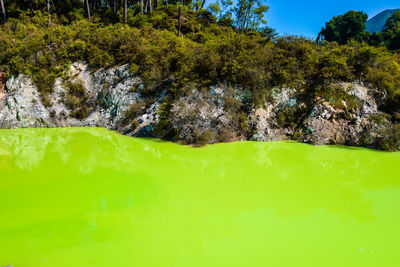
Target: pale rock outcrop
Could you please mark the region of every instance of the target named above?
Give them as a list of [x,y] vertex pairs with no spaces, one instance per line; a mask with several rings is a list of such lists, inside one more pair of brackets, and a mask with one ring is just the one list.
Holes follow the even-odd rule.
[[288,134],[288,129],[283,128],[279,127],[276,117],[275,108],[271,103],[268,103],[263,106],[265,107],[255,109],[250,116],[250,121],[254,124],[255,134],[251,138],[252,140],[257,141],[270,141],[287,140],[290,138],[286,135]]
[[302,141],[318,145],[327,144],[361,145],[364,129],[371,125],[370,115],[379,114],[378,107],[369,89],[358,84],[351,84],[347,83],[342,85],[349,95],[355,96],[357,101],[360,106],[355,110],[347,111],[347,105],[344,101],[341,107],[334,107],[330,104],[326,102],[320,102],[316,103],[310,114],[304,121],[302,128],[306,135],[302,137]]
[[218,142],[243,140],[245,137],[240,134],[233,126],[231,114],[224,109],[224,88],[220,86],[212,86],[209,91],[202,91],[194,88],[190,94],[180,98],[174,102],[173,107],[171,111],[172,115],[172,127],[178,130],[178,140],[183,140],[184,143],[196,143],[202,134],[206,132],[212,132],[209,142]]
[[[319,99],[306,102],[301,91],[288,88],[273,88],[270,100],[262,105],[244,114],[243,110],[235,109],[235,100],[244,103],[249,91],[238,88],[229,88],[223,84],[204,89],[194,87],[182,96],[173,98],[170,110],[170,119],[168,126],[173,133],[171,140],[189,144],[194,144],[205,141],[210,143],[228,141],[246,140],[267,141],[288,140],[292,139],[313,144],[346,144],[360,146],[367,146],[374,143],[374,139],[386,128],[391,126],[389,120],[383,125],[379,125],[369,118],[381,115],[374,92],[361,84],[355,83],[344,83],[340,85],[349,97],[349,103],[344,100],[334,105]],[[161,104],[166,101],[168,94],[166,89],[149,100],[141,92],[145,87],[141,78],[130,73],[128,64],[111,68],[94,70],[81,61],[71,65],[63,77],[57,79],[53,91],[49,97],[50,105],[45,106],[39,91],[28,76],[22,75],[8,78],[4,73],[0,73],[0,128],[49,127],[103,127],[115,130],[130,136],[157,136],[156,129],[159,123],[159,112]],[[80,119],[74,118],[65,102],[68,92],[67,82],[80,83],[85,89],[89,110],[86,118]],[[299,110],[298,120],[285,126],[279,118],[280,112],[287,110]],[[132,117],[127,118],[129,111],[138,102],[147,103],[144,110]],[[246,122],[242,124],[243,116]]]
[[[24,75],[9,78],[6,84],[7,92],[0,87],[0,128],[54,127],[104,127],[110,129],[125,131],[121,125],[121,121],[125,118],[125,114],[132,104],[136,103],[141,97],[140,93],[135,90],[141,86],[141,79],[130,75],[128,70],[129,66],[125,65],[108,69],[92,70],[84,63],[79,62],[72,64],[67,74],[68,80],[75,83],[81,83],[84,87],[88,96],[88,102],[92,108],[88,117],[81,120],[74,118],[70,116],[70,111],[66,105],[65,101],[67,90],[65,82],[62,78],[57,78],[53,92],[50,96],[51,107],[45,107],[42,102],[40,93],[30,78]],[[149,114],[141,116],[137,119],[141,122],[136,129],[137,132],[153,123],[156,118],[157,110],[159,103],[155,103],[150,107]]]
[[274,88],[272,91],[272,103],[265,103],[262,107],[254,109],[249,118],[250,123],[255,130],[255,134],[251,138],[252,140],[257,141],[271,141],[288,140],[293,133],[293,129],[280,127],[277,120],[277,114],[279,110],[285,107],[293,107],[298,105],[298,100],[297,91],[289,88]]

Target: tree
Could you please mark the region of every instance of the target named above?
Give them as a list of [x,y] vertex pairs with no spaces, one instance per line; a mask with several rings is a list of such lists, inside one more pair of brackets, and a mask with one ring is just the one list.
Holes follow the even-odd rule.
[[181,6],[179,6],[178,15],[178,37],[182,36],[181,35]]
[[127,14],[128,4],[128,0],[123,0],[124,2],[124,23],[127,23]]
[[268,11],[269,7],[264,4],[265,0],[238,0],[236,6],[233,10],[236,18],[236,22],[235,23],[237,28],[242,31],[252,30],[256,30],[262,25],[267,22],[263,19],[264,13]]
[[400,11],[396,11],[392,16],[387,19],[383,32],[383,37],[388,48],[392,50],[396,50],[400,49]]
[[278,34],[275,29],[274,29],[270,27],[266,26],[267,27],[260,28],[258,31],[262,37],[266,38],[268,40],[276,39],[278,36]]
[[50,0],[46,0],[46,9],[49,14],[50,12]]
[[372,46],[378,47],[381,46],[385,46],[386,44],[384,40],[383,34],[380,32],[375,32],[372,34],[371,34],[367,32],[368,38],[368,44]]
[[119,0],[113,0],[113,8],[114,14],[117,14],[118,8]]
[[340,44],[346,44],[348,41],[353,39],[357,41],[361,41],[365,40],[366,36],[365,30],[366,26],[365,24],[368,18],[367,14],[363,12],[350,11],[343,15],[333,17],[330,21],[326,23],[325,27],[322,28],[318,36],[317,41],[323,40],[332,42],[334,41]]
[[3,22],[6,23],[7,19],[6,12],[4,4],[4,1],[2,0],[0,0],[1,9],[3,17]]
[[85,8],[87,12],[87,16],[90,21],[91,16],[89,2],[89,0],[84,0]]

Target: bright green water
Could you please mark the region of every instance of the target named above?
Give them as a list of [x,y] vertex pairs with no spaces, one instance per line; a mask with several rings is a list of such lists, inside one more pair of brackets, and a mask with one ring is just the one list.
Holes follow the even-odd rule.
[[400,153],[386,153],[367,150],[335,147],[315,147],[303,144],[279,142],[271,143],[242,142],[193,148],[155,140],[128,138],[103,129],[66,129],[0,130],[0,266],[29,267],[152,266],[156,267],[173,266],[182,267],[283,266],[287,267],[302,266],[314,267],[400,266]]

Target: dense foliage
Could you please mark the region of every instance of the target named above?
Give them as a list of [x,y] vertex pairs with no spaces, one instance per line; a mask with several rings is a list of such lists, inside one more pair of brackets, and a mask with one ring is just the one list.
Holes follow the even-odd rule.
[[383,39],[386,40],[388,48],[394,50],[399,50],[400,48],[400,11],[397,11],[387,20],[383,31]]
[[348,40],[353,39],[357,41],[361,41],[365,39],[365,31],[366,27],[365,23],[367,23],[368,15],[363,12],[350,11],[346,13],[346,14],[334,17],[333,19],[326,23],[326,26],[320,31],[319,38],[323,36],[323,39],[330,42],[335,41],[341,44],[347,44]]
[[381,33],[377,32],[372,34],[365,31],[368,17],[364,12],[349,11],[346,14],[334,17],[333,19],[326,23],[325,27],[322,28],[320,33],[319,33],[317,41],[322,41],[337,42],[340,44],[345,44],[352,40],[360,42],[365,42],[375,46],[385,46],[391,50],[400,50],[400,11],[395,12],[392,16],[387,19],[384,29]]
[[64,22],[76,19],[76,11],[80,9],[80,16],[85,16],[90,19],[95,18],[104,22],[112,23],[121,22],[127,22],[129,14],[139,15],[150,14],[158,8],[162,6],[168,10],[170,4],[176,5],[182,8],[197,11],[208,10],[218,17],[221,24],[228,25],[235,25],[239,29],[243,31],[252,30],[256,30],[265,26],[264,13],[269,9],[265,4],[265,0],[240,0],[235,3],[229,0],[210,2],[208,7],[205,6],[206,0],[101,0],[5,0],[0,0],[0,13],[2,13],[5,22],[8,17],[19,17],[23,12],[28,10],[33,14],[38,11],[45,10],[49,13],[56,14],[63,17]]

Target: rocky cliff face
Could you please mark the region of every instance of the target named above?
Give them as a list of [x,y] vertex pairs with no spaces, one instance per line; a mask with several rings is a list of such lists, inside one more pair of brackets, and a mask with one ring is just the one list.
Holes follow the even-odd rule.
[[[75,63],[71,67],[66,79],[59,78],[56,82],[53,93],[50,96],[50,106],[45,106],[42,101],[41,95],[28,76],[20,75],[16,77],[11,77],[5,82],[4,78],[0,90],[0,128],[52,127],[103,127],[124,132],[124,122],[125,115],[131,105],[139,101],[141,97],[141,94],[132,89],[142,86],[140,78],[130,76],[127,65],[116,67],[116,68],[93,71],[85,64],[81,63]],[[68,85],[65,81],[81,84],[85,90],[86,100],[89,110],[89,114],[83,118],[75,118],[72,114],[71,108],[66,99],[69,93]],[[146,127],[155,121],[157,112],[157,102],[150,107],[146,114],[140,116],[140,128]]]
[[[175,131],[167,139],[188,144],[200,144],[251,139],[259,141],[294,140],[320,145],[325,144],[341,144],[373,147],[377,140],[391,125],[379,110],[371,90],[359,84],[340,84],[346,95],[346,99],[333,104],[317,99],[311,104],[300,99],[301,92],[286,88],[275,88],[270,99],[261,107],[241,113],[234,108],[243,104],[246,93],[237,88],[233,90],[223,85],[211,87],[207,90],[194,88],[188,94],[169,101],[170,106],[168,126]],[[0,75],[0,128],[47,127],[103,127],[115,130],[130,136],[158,136],[157,129],[160,123],[160,110],[168,95],[167,91],[159,95],[150,98],[143,93],[144,86],[140,77],[130,75],[128,64],[109,69],[91,70],[85,63],[74,63],[65,77],[57,79],[54,89],[49,97],[50,103],[45,105],[38,90],[28,76],[7,77],[4,73]]]

